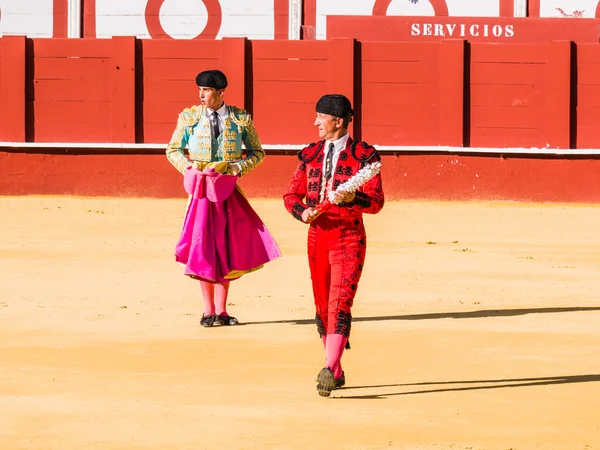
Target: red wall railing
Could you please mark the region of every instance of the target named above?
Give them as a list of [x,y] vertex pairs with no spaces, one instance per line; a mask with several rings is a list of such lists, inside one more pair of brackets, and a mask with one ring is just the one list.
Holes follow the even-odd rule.
[[357,112],[351,133],[371,143],[382,145],[436,145],[485,147],[600,148],[600,134],[595,131],[600,108],[600,44],[577,44],[566,42],[551,42],[542,44],[470,43],[460,40],[420,43],[392,42],[360,42],[346,38],[327,41],[251,41],[236,38],[213,41],[140,40],[121,36],[110,40],[28,39],[21,37],[0,37],[0,141],[29,142],[80,142],[167,143],[181,109],[198,102],[194,76],[203,69],[218,68],[227,73],[230,83],[225,100],[251,111],[263,144],[300,144],[314,140],[314,104],[323,93],[338,92],[349,96]]

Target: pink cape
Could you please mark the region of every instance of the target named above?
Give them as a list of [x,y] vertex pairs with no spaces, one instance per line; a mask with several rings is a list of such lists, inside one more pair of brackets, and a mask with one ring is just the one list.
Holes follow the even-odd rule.
[[274,239],[262,221],[236,186],[237,177],[220,173],[212,169],[201,171],[191,168],[184,175],[184,187],[190,198],[180,238],[176,246],[176,261],[185,265],[185,274],[208,281],[220,283],[238,278],[244,274],[256,270],[266,263],[282,255]]

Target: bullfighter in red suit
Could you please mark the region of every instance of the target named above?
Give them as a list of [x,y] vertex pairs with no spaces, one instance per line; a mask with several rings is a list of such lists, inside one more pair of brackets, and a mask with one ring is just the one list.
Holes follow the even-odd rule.
[[366,235],[363,223],[363,213],[375,214],[382,209],[384,202],[381,177],[378,173],[355,192],[344,195],[341,203],[332,206],[321,214],[315,207],[327,198],[328,193],[350,178],[366,165],[381,160],[378,152],[370,145],[350,138],[347,130],[353,115],[350,101],[344,95],[330,94],[322,97],[317,103],[315,124],[322,140],[307,147],[298,153],[299,162],[284,196],[285,207],[295,218],[310,225],[308,233],[308,255],[316,312],[317,329],[325,345],[326,365],[317,376],[317,390],[321,396],[328,397],[332,391],[345,385],[345,375],[341,366],[342,353],[348,346],[352,318],[351,309],[363,268],[366,250]]

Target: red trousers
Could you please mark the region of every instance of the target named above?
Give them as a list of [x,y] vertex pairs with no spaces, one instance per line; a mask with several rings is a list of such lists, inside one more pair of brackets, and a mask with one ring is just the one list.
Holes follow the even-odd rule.
[[351,322],[351,309],[363,268],[366,251],[366,236],[362,219],[345,220],[338,214],[330,214],[324,213],[311,223],[308,234],[308,254],[316,311],[316,318],[318,331],[321,337],[328,334],[340,334],[348,338],[350,334]]

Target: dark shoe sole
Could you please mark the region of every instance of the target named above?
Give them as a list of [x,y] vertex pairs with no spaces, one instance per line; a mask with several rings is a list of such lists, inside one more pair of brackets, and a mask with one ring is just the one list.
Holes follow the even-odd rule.
[[317,389],[319,395],[325,397],[329,397],[332,391],[335,387],[335,380],[333,374],[329,368],[325,367],[319,373],[317,377]]
[[333,388],[335,389],[339,389],[346,385],[345,375],[343,372],[342,375],[338,378],[334,380],[335,387]]
[[212,327],[217,319],[216,320],[216,316],[212,315],[206,316],[203,315],[202,320],[201,318],[200,324],[204,327]]
[[219,315],[220,316],[216,316],[216,319],[219,324],[223,326],[231,326],[239,324],[239,322],[236,317],[231,316]]

